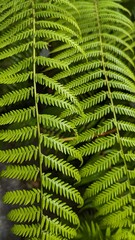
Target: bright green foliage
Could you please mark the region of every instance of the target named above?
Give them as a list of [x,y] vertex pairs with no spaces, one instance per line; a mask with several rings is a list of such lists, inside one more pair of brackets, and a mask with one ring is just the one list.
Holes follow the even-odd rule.
[[[100,228],[104,230],[109,227],[112,233],[111,239],[117,240],[124,239],[134,239],[134,195],[135,191],[134,174],[134,148],[135,144],[134,135],[134,127],[135,111],[133,106],[135,89],[134,83],[135,79],[133,71],[134,67],[132,41],[131,33],[134,27],[132,23],[128,18],[129,12],[115,0],[95,0],[91,1],[75,1],[75,5],[81,13],[79,16],[74,12],[82,33],[82,40],[78,41],[85,51],[87,61],[85,61],[85,57],[80,53],[75,54],[70,50],[65,51],[65,55],[59,53],[59,58],[68,58],[71,66],[70,74],[66,70],[64,76],[67,79],[66,86],[74,92],[79,99],[85,115],[77,116],[68,110],[64,111],[61,116],[71,120],[78,129],[79,136],[72,142],[80,152],[84,159],[84,164],[80,171],[82,179],[80,184],[85,188],[84,196],[85,204],[83,209],[92,209],[94,218],[99,224]],[[57,79],[63,75],[59,74],[54,78]]]
[[[9,212],[8,216],[11,221],[19,223],[13,226],[13,233],[26,239],[45,239],[52,240],[71,239],[76,236],[76,228],[80,225],[78,216],[75,212],[76,206],[83,206],[83,200],[80,193],[73,185],[75,181],[80,181],[80,175],[78,170],[75,165],[70,163],[70,158],[82,163],[82,157],[76,148],[68,142],[68,138],[77,138],[77,131],[75,125],[60,116],[62,109],[70,109],[74,113],[82,114],[81,106],[75,94],[66,87],[59,77],[58,81],[53,76],[55,72],[61,74],[65,70],[70,71],[68,60],[58,59],[54,56],[48,56],[42,53],[42,51],[50,51],[50,47],[55,48],[55,44],[62,46],[66,44],[71,51],[80,52],[84,54],[82,49],[76,41],[80,36],[80,30],[75,19],[65,8],[77,9],[67,0],[48,1],[32,0],[15,0],[11,1],[7,0],[0,3],[0,29],[1,33],[0,44],[0,59],[1,63],[0,80],[1,87],[3,90],[0,100],[1,113],[0,120],[0,143],[2,147],[0,151],[0,162],[7,163],[7,167],[1,173],[1,177],[14,178],[27,182],[30,189],[19,190],[6,193],[3,199],[5,203],[16,204],[21,206]],[[72,179],[69,184],[70,176]]]
[[[3,198],[5,203],[15,204],[19,206],[9,212],[8,216],[10,220],[18,223],[13,226],[12,232],[29,240],[53,240],[84,239],[88,238],[96,240],[135,240],[135,154],[134,150],[135,146],[135,111],[134,107],[135,97],[134,52],[134,25],[130,20],[130,12],[123,7],[120,0],[54,0],[50,1],[36,0],[12,0],[2,0],[0,4],[0,29],[1,33],[0,44],[1,51],[0,56],[0,83],[2,87],[2,95],[0,99],[1,114],[0,119],[0,161],[7,164],[7,168],[1,172],[2,177],[15,178],[28,182],[29,189],[25,189],[7,192]],[[80,217],[81,223],[80,227],[79,215],[83,212],[84,218]],[[91,214],[85,215],[87,209]],[[79,226],[78,234],[76,237],[76,231]],[[81,207],[80,213],[77,206]]]
[[86,117],[81,116],[72,120],[77,127],[80,133],[76,143],[81,154],[86,162],[80,171],[82,178],[82,184],[88,184],[84,194],[85,205],[84,209],[89,208],[95,209],[94,219],[99,222],[99,226],[103,229],[110,228],[112,233],[112,239],[116,240],[125,239],[134,239],[133,235],[135,231],[134,226],[135,219],[134,216],[134,196],[135,190],[134,159],[131,155],[131,150],[133,155],[135,143],[134,138],[134,128],[135,112],[133,106],[135,89],[134,84],[135,79],[133,71],[134,64],[133,59],[133,51],[131,48],[131,39],[129,32],[133,30],[133,25],[125,15],[121,11],[127,11],[115,1],[92,1],[76,3],[82,13],[82,19],[78,20],[83,33],[82,45],[85,50],[89,64],[89,68],[85,67],[79,67],[80,62],[79,56],[74,56],[69,59],[76,64],[81,74],[69,84],[70,89],[74,90],[76,94],[81,100],[81,105]]

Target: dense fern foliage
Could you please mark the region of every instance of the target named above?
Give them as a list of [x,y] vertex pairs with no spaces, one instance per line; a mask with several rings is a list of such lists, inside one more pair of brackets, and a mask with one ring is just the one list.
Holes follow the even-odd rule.
[[[125,9],[115,1],[92,1],[92,3],[81,4],[82,9],[84,5],[84,11],[86,16],[83,27],[84,31],[83,45],[86,51],[87,56],[89,59],[89,67],[87,73],[83,70],[82,77],[79,76],[79,80],[82,79],[79,86],[77,79],[75,89],[82,100],[81,105],[85,113],[85,118],[79,117],[74,120],[75,125],[81,130],[77,143],[78,148],[86,163],[82,168],[80,172],[82,179],[82,184],[85,183],[89,184],[84,193],[85,207],[93,208],[94,219],[98,221],[102,230],[110,227],[112,235],[112,239],[134,239],[135,228],[134,227],[134,195],[135,191],[134,174],[134,131],[135,127],[134,122],[135,111],[133,107],[135,89],[134,82],[135,78],[133,72],[134,67],[133,56],[133,51],[131,47],[131,39],[129,32],[133,30],[133,26],[126,16],[126,12],[123,16]],[[91,12],[91,24],[87,17]]]
[[[78,43],[85,49],[87,62],[81,53],[75,54],[68,49],[62,58],[69,58],[71,69],[70,78],[66,70],[65,76],[67,79],[67,86],[70,90],[74,91],[76,96],[80,99],[81,107],[84,112],[84,116],[77,116],[72,114],[68,109],[62,115],[73,122],[78,129],[79,137],[73,143],[84,158],[84,165],[80,171],[82,179],[80,186],[83,186],[85,204],[84,209],[91,209],[94,220],[98,222],[101,229],[105,230],[108,226],[111,229],[112,239],[135,239],[134,235],[135,231],[134,226],[134,195],[135,191],[134,178],[134,158],[135,156],[134,151],[135,143],[134,134],[135,126],[134,122],[135,112],[133,104],[135,100],[134,94],[135,90],[134,82],[135,78],[133,73],[134,67],[132,41],[131,34],[134,28],[133,23],[128,19],[129,14],[127,10],[120,5],[117,1],[91,1],[76,1],[76,6],[81,13],[79,17],[75,12],[73,14],[76,18],[82,33],[82,40]],[[59,57],[63,56],[60,53]]]
[[[41,240],[91,239],[134,240],[135,236],[135,153],[135,111],[134,107],[135,97],[134,52],[134,25],[131,21],[129,11],[123,7],[120,0],[76,0],[72,1],[64,0],[45,1],[41,0],[3,0],[0,4],[0,29],[1,33],[0,44],[1,51],[0,56],[0,81],[2,92],[0,100],[1,113],[0,120],[0,161],[7,164],[0,176],[8,178],[15,178],[23,181],[23,189],[7,192],[3,198],[4,202],[17,206],[7,214],[9,219],[15,223],[12,229],[13,233],[26,239]],[[78,236],[76,236],[76,231],[79,225]]]
[[76,229],[79,225],[79,219],[74,209],[78,206],[83,206],[83,200],[78,190],[73,186],[74,182],[80,180],[80,175],[78,169],[68,161],[68,157],[79,162],[83,160],[78,150],[65,140],[69,137],[75,137],[77,133],[74,124],[66,120],[59,116],[62,109],[69,109],[73,112],[78,112],[82,114],[81,107],[75,95],[60,82],[56,81],[53,77],[53,72],[57,72],[61,73],[65,69],[70,71],[67,60],[59,60],[43,54],[47,50],[49,54],[49,48],[55,42],[60,45],[66,44],[69,49],[73,49],[77,52],[82,50],[74,40],[80,36],[79,28],[74,18],[66,9],[66,7],[75,8],[68,0],[48,1],[20,0],[10,1],[6,0],[1,2],[0,29],[1,33],[0,44],[1,51],[0,56],[1,65],[0,82],[3,93],[0,99],[0,104],[2,113],[0,117],[0,139],[3,143],[0,152],[0,161],[7,164],[6,169],[2,171],[1,176],[8,178],[15,178],[21,180],[30,182],[30,189],[28,189],[26,183],[23,190],[7,192],[3,199],[5,203],[18,204],[18,207],[10,211],[8,216],[11,221],[16,222],[12,230],[14,234],[29,239],[47,239],[51,240],[66,239],[72,239],[76,234]]

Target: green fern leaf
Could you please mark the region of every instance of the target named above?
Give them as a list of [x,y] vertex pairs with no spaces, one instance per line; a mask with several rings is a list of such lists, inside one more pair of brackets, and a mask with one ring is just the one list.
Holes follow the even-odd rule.
[[49,106],[54,106],[65,109],[72,109],[73,112],[79,112],[78,108],[77,110],[76,107],[71,105],[70,102],[69,102],[61,97],[62,96],[54,96],[50,94],[44,94],[46,95],[39,94],[41,95],[37,95],[37,101],[39,101],[42,103],[40,104],[45,104]]
[[12,232],[17,235],[19,236],[26,237],[39,237],[40,235],[40,225],[38,224],[33,224],[29,226],[30,225],[21,225],[17,224],[19,225],[14,225],[13,229],[12,227]]
[[68,154],[74,158],[76,158],[80,160],[81,161],[82,161],[82,157],[79,152],[78,150],[77,152],[77,150],[73,148],[73,146],[67,143],[63,142],[63,140],[61,139],[59,139],[55,137],[50,137],[46,135],[41,134],[43,135],[39,136],[42,138],[40,138],[41,144],[42,142],[44,146],[50,148],[54,148],[55,150],[59,150],[61,152],[65,154]]
[[24,161],[30,161],[33,157],[36,161],[38,150],[34,145],[29,145],[28,147],[24,146],[26,147],[14,148],[15,149],[1,150],[0,153],[0,160],[1,162],[5,162],[7,161],[8,163],[13,162],[22,163]]
[[73,201],[74,201],[81,206],[83,205],[83,200],[79,192],[73,187],[67,183],[66,183],[62,181],[56,177],[54,178],[50,178],[51,173],[47,173],[49,174],[43,175],[43,185],[46,189],[51,190],[57,194],[61,196],[63,195],[65,197],[72,200]]
[[52,155],[47,155],[49,156],[42,155],[41,157],[46,167],[54,169],[57,171],[58,170],[64,174],[75,179],[75,180],[80,181],[80,175],[78,169],[76,168],[68,162],[62,159],[58,159],[56,156]]
[[19,129],[11,130],[1,130],[0,133],[0,140],[11,142],[14,141],[18,141],[20,139],[21,141],[25,141],[31,139],[32,137],[36,138],[37,132],[37,131],[36,127],[32,126],[34,127],[24,127]]
[[[73,144],[66,143],[77,137],[77,131],[75,126],[72,122],[60,117],[61,112],[66,109],[78,114],[82,115],[83,111],[75,93],[66,86],[63,80],[63,76],[66,72],[70,72],[70,61],[65,58],[62,59],[51,53],[51,49],[55,50],[57,46],[71,50],[76,54],[80,52],[85,59],[85,54],[83,49],[77,41],[80,37],[81,32],[77,22],[72,13],[74,11],[79,15],[77,8],[68,0],[44,1],[23,1],[16,0],[11,2],[2,0],[2,4],[0,10],[0,29],[1,33],[0,46],[1,51],[0,56],[1,65],[0,72],[0,84],[2,84],[2,95],[0,99],[1,114],[0,119],[0,137],[2,149],[0,151],[0,162],[4,163],[8,163],[5,169],[1,173],[2,177],[19,179],[24,181],[29,190],[19,190],[7,192],[3,199],[5,203],[21,205],[10,212],[8,216],[10,220],[19,223],[13,226],[12,230],[15,235],[23,237],[24,239],[69,240],[76,236],[76,230],[79,225],[79,220],[74,205],[83,205],[83,200],[78,190],[73,186],[74,182],[70,182],[70,176],[75,181],[80,181],[80,174],[74,163],[77,159],[82,162],[82,156]],[[48,51],[48,56],[44,55],[44,51]],[[62,76],[56,79],[54,74]],[[46,172],[52,172],[51,178]],[[69,160],[76,160],[71,164]],[[57,198],[60,192],[61,198]],[[72,201],[72,207],[69,205]],[[21,207],[23,205],[28,207]],[[34,185],[37,189],[33,188]]]
[[24,205],[27,205],[31,204],[31,205],[36,202],[37,203],[41,202],[40,201],[40,190],[38,189],[33,188],[32,190],[20,190],[12,191],[8,192],[4,195],[3,200],[5,203]]
[[20,179],[27,180],[32,180],[36,181],[37,180],[37,176],[39,172],[39,170],[35,165],[17,166],[17,165],[15,166],[11,165],[7,167],[5,171],[4,169],[1,173],[1,176],[4,177],[9,178],[13,178],[14,180],[14,178],[18,179],[22,180]]
[[[94,212],[94,220],[98,221],[103,231],[109,226],[113,233],[110,239],[119,240],[134,239],[132,225],[134,222],[133,218],[134,212],[134,146],[134,119],[135,115],[133,106],[135,89],[134,81],[133,64],[134,66],[132,43],[130,32],[134,31],[132,22],[128,19],[127,14],[123,14],[124,11],[128,12],[119,2],[114,0],[108,1],[101,0],[99,1],[75,1],[76,6],[82,14],[80,19],[74,11],[74,14],[82,31],[82,39],[78,41],[85,50],[87,58],[87,63],[82,65],[84,59],[79,53],[75,55],[68,48],[66,51],[72,68],[71,73],[73,80],[69,77],[67,69],[65,75],[67,86],[74,91],[76,96],[80,99],[81,105],[84,111],[84,116],[77,116],[73,114],[67,109],[61,114],[61,117],[71,118],[79,133],[77,138],[73,142],[78,150],[84,158],[84,164],[80,171],[82,178],[80,184],[80,188],[83,184],[83,191],[86,186],[84,194],[85,205],[83,210],[88,209]],[[124,211],[126,207],[130,207],[131,211],[129,212]],[[64,59],[64,54],[60,53],[58,57]],[[61,75],[56,74],[56,79]],[[119,221],[117,217],[117,212],[119,215]],[[110,220],[113,219],[113,224]]]
[[39,116],[39,120],[41,124],[42,123],[44,126],[48,127],[46,126],[50,127],[50,126],[54,128],[56,128],[63,131],[64,132],[69,131],[70,133],[72,129],[73,130],[75,131],[75,129],[74,125],[69,123],[63,119],[60,118],[53,115],[52,115],[43,114]]
[[4,125],[13,123],[14,122],[21,122],[26,121],[30,119],[32,118],[30,117],[35,117],[35,107],[29,107],[31,108],[16,110],[14,110],[8,113],[2,114],[2,116],[0,118],[0,125]]
[[28,207],[15,209],[10,211],[8,215],[8,217],[11,221],[20,222],[34,222],[36,219],[37,223],[40,219],[40,209],[39,207],[31,206],[33,207]]
[[109,152],[106,156],[97,156],[97,158],[96,160],[94,156],[94,164],[91,158],[90,162],[89,160],[86,165],[81,168],[80,173],[82,177],[82,178],[90,176],[95,173],[103,171],[107,169],[110,169],[111,166],[114,165],[119,162],[120,156],[120,152],[115,150],[112,150],[110,154]]
[[126,168],[122,167],[120,169],[115,167],[115,168],[112,169],[112,171],[107,172],[102,179],[99,179],[101,180],[94,183],[88,188],[86,190],[84,198],[87,198],[92,196],[96,194],[105,189],[106,189],[113,184],[117,179],[117,181],[123,178],[124,177],[125,169]]
[[84,147],[82,147],[79,149],[82,155],[85,156],[98,152],[111,147],[114,146],[115,142],[116,144],[116,137],[117,136],[114,135],[106,137],[106,139],[105,139],[101,137],[95,140],[95,142],[86,144]]
[[55,213],[60,217],[62,217],[67,220],[74,223],[75,225],[79,225],[80,223],[78,217],[73,211],[71,207],[70,207],[60,200],[58,198],[52,199],[53,195],[50,195],[50,196],[46,194],[44,194],[43,200],[44,200],[43,204],[43,208],[47,210],[47,209],[51,210],[49,211]]
[[[27,81],[29,77],[31,74],[32,73],[23,73],[21,74],[16,74],[16,76],[1,76],[0,83],[1,84],[12,84],[16,83],[23,82]],[[2,75],[1,73],[0,75]]]
[[33,96],[33,88],[25,88],[23,89],[14,91],[11,93],[10,91],[10,93],[3,96],[0,100],[0,105],[1,107],[15,103],[19,101],[26,100],[27,100],[31,97],[29,96]]
[[51,231],[51,232],[56,234],[56,236],[60,234],[64,237],[71,238],[75,237],[76,236],[76,232],[75,229],[72,228],[65,225],[66,224],[61,224],[57,219],[53,219],[53,220],[47,216],[43,216],[42,220],[42,224],[41,222],[43,228],[46,228],[43,230],[47,231]]
[[76,119],[73,120],[73,123],[76,125],[80,125],[88,123],[91,121],[101,118],[111,112],[111,108],[110,105],[105,105],[101,107],[100,106],[97,110],[96,109],[94,113],[90,113],[92,112],[86,114],[85,116],[81,116]]

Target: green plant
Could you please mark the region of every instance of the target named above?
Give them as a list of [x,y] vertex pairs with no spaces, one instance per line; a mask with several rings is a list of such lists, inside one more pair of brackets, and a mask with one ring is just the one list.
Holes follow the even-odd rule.
[[[34,0],[13,1],[2,0],[0,4],[1,8],[0,25],[1,36],[0,41],[1,52],[0,57],[1,64],[0,81],[3,93],[0,102],[2,114],[0,118],[0,138],[1,142],[0,161],[7,164],[6,169],[2,171],[1,176],[8,178],[15,178],[25,181],[24,189],[6,193],[3,199],[5,203],[18,204],[17,208],[9,212],[8,216],[11,221],[17,222],[12,229],[14,233],[27,239],[54,240],[79,238],[81,231],[85,233],[85,225],[90,227],[90,238],[119,240],[120,239],[134,239],[134,180],[135,176],[134,169],[135,126],[134,122],[135,110],[133,106],[135,89],[134,63],[133,59],[134,55],[132,40],[134,26],[129,17],[129,12],[119,3],[122,1],[108,0],[90,0],[80,1],[56,0],[52,1]],[[90,219],[86,217],[86,223],[82,225],[76,238],[76,230],[80,226],[79,211],[86,215],[86,210],[91,212]],[[43,54],[47,49],[49,56]],[[25,184],[28,180],[30,189]],[[77,206],[81,207],[80,211]]]
[[[134,149],[135,145],[134,138],[134,132],[135,126],[134,121],[135,111],[133,106],[135,89],[134,84],[135,77],[133,72],[134,68],[132,41],[130,33],[134,28],[132,23],[127,19],[126,14],[122,15],[121,11],[127,11],[120,5],[116,1],[92,1],[91,3],[81,4],[81,10],[84,6],[84,12],[83,19],[86,18],[84,28],[83,47],[89,60],[89,67],[90,71],[84,74],[84,70],[75,81],[74,90],[82,99],[81,105],[86,116],[81,116],[73,121],[79,130],[79,136],[76,142],[77,147],[84,159],[84,165],[80,171],[82,179],[81,183],[83,187],[89,185],[84,192],[84,201],[85,199],[84,209],[91,209],[93,213],[93,217],[98,222],[101,229],[105,230],[108,226],[111,230],[111,239],[134,239],[134,195],[135,191],[134,180]],[[88,13],[91,17],[91,21],[89,24]]]
[[[79,224],[79,219],[72,206],[83,205],[83,200],[79,192],[73,185],[74,181],[79,181],[80,177],[78,169],[68,160],[68,156],[82,162],[82,157],[76,149],[65,140],[69,136],[76,137],[76,130],[73,124],[65,120],[59,116],[62,109],[70,109],[81,113],[79,102],[72,92],[68,90],[60,80],[57,82],[53,76],[54,72],[60,73],[65,69],[70,71],[68,62],[63,60],[59,60],[52,56],[41,56],[41,49],[47,49],[55,42],[61,46],[65,43],[69,49],[76,49],[75,51],[82,51],[72,38],[80,37],[79,28],[75,20],[70,13],[67,12],[66,6],[73,7],[68,0],[48,1],[3,1],[0,3],[1,9],[0,25],[1,35],[0,45],[1,49],[0,59],[2,64],[0,76],[0,81],[6,92],[0,99],[0,103],[2,110],[2,114],[0,118],[1,131],[0,132],[0,140],[4,143],[0,152],[0,161],[8,163],[6,169],[2,171],[1,177],[12,178],[16,178],[25,181],[30,181],[31,190],[26,187],[22,190],[7,192],[4,198],[4,202],[21,205],[17,209],[11,210],[8,215],[9,219],[18,223],[14,225],[12,230],[14,234],[31,239],[72,239],[76,234],[76,229]],[[6,86],[12,85],[14,90],[9,90]],[[7,66],[5,70],[5,62]],[[37,188],[33,188],[36,184]]]

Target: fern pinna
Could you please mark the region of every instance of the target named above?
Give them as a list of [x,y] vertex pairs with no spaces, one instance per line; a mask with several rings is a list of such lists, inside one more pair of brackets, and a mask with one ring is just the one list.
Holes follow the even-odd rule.
[[68,142],[69,135],[73,139],[77,134],[75,125],[61,117],[60,114],[63,110],[68,109],[73,112],[78,112],[82,113],[80,105],[76,97],[73,92],[66,88],[59,77],[59,81],[53,78],[54,72],[59,73],[65,70],[70,71],[69,64],[66,60],[61,60],[51,56],[44,55],[43,53],[56,46],[66,44],[67,48],[75,50],[77,52],[82,50],[74,40],[80,36],[80,30],[74,18],[65,8],[76,8],[67,0],[42,1],[38,0],[5,0],[0,2],[0,29],[1,33],[0,44],[1,51],[0,56],[1,65],[0,80],[2,95],[0,99],[1,114],[0,119],[1,128],[0,133],[1,148],[0,153],[0,162],[6,163],[6,169],[2,171],[1,177],[14,178],[30,182],[30,190],[25,183],[23,189],[7,192],[3,199],[5,203],[18,205],[18,207],[10,211],[8,215],[9,219],[15,223],[12,229],[13,233],[26,239],[46,239],[51,240],[71,239],[76,236],[76,229],[79,225],[79,219],[75,211],[76,207],[83,205],[83,200],[78,190],[73,186],[74,182],[80,180],[80,175],[78,170],[70,160],[77,160],[82,163],[82,158],[78,150]]
[[[135,117],[135,110],[132,103],[135,101],[135,86],[134,81],[135,79],[133,71],[134,67],[133,56],[132,39],[130,34],[133,30],[133,23],[128,19],[129,13],[118,1],[112,0],[94,0],[90,1],[74,1],[80,13],[80,17],[74,12],[73,14],[79,24],[82,34],[82,39],[78,41],[85,51],[87,62],[81,53],[75,54],[71,50],[67,49],[63,55],[59,52],[59,58],[67,58],[70,63],[70,74],[65,70],[66,87],[75,92],[75,94],[80,100],[81,107],[84,112],[83,116],[77,116],[67,109],[61,115],[72,121],[78,129],[79,134],[78,139],[72,142],[84,158],[84,166],[81,168],[80,173],[82,178],[80,186],[84,192],[84,196],[85,204],[83,209],[90,209],[94,216],[93,219],[98,222],[103,231],[109,227],[111,231],[112,239],[116,240],[125,239],[135,239],[135,211],[134,206],[135,202],[134,198],[135,188],[135,184],[134,180],[135,176],[134,163],[135,155],[134,151],[135,143],[134,133],[135,129],[134,119]],[[62,75],[58,74],[56,79]],[[87,189],[84,191],[85,185]]]

